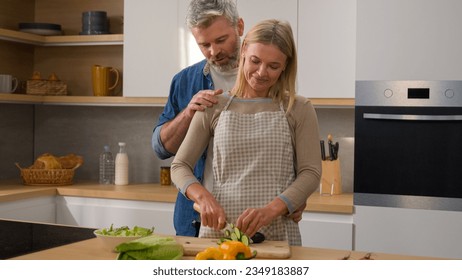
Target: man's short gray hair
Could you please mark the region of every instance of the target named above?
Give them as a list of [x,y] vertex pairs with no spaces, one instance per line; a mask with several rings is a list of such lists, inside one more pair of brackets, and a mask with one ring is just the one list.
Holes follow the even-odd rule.
[[232,25],[236,27],[239,20],[239,16],[236,5],[235,0],[191,0],[189,6],[186,17],[186,23],[189,28],[200,27],[206,27],[210,26],[217,17],[222,16],[229,20]]

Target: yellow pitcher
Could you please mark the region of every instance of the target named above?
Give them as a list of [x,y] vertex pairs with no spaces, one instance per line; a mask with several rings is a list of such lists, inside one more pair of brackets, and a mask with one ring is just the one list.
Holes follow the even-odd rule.
[[[116,68],[103,66],[99,65],[92,65],[92,74],[93,92],[95,96],[107,96],[112,95],[111,92],[118,86],[119,82],[120,73]],[[112,85],[110,85],[111,81],[114,81]],[[114,77],[112,80],[112,75]]]

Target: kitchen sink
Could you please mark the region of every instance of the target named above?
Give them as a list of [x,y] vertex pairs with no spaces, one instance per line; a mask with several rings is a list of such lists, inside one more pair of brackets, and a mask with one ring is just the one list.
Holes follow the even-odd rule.
[[7,220],[0,219],[0,259],[6,259],[26,254],[72,243],[93,238],[95,237],[93,233],[94,228],[88,228],[55,224],[40,223],[23,221]]

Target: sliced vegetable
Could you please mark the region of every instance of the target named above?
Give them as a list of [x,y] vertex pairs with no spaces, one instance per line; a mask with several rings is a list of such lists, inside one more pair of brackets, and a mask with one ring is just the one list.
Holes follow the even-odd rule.
[[223,242],[230,241],[238,241],[244,243],[244,245],[249,246],[250,242],[251,239],[246,235],[238,228],[233,224],[230,224],[230,228],[225,230],[224,233],[225,236],[219,239],[218,244],[222,244]]
[[256,256],[256,251],[252,254],[250,247],[246,245],[239,241],[227,241],[222,243],[219,247],[223,254],[223,259],[226,260],[245,260],[253,258]]
[[219,248],[215,247],[209,247],[203,251],[198,253],[195,258],[195,260],[223,260],[223,253]]
[[113,223],[109,228],[103,228],[96,231],[97,234],[105,235],[110,236],[137,236],[142,237],[150,235],[154,232],[154,227],[150,228],[146,228],[137,226],[134,226],[131,230],[128,226],[124,226],[116,228],[113,227]]
[[198,253],[195,258],[197,260],[246,260],[251,259],[256,257],[257,253],[256,251],[251,252],[250,246],[245,245],[239,241],[225,241],[218,246],[220,247],[210,247],[201,252]]

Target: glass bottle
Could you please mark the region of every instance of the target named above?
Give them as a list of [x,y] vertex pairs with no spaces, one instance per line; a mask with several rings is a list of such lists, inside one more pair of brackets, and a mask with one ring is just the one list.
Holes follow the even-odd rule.
[[119,142],[119,151],[116,156],[115,163],[115,184],[118,185],[126,185],[128,184],[129,172],[129,161],[128,156],[126,152],[126,143],[122,142]]

